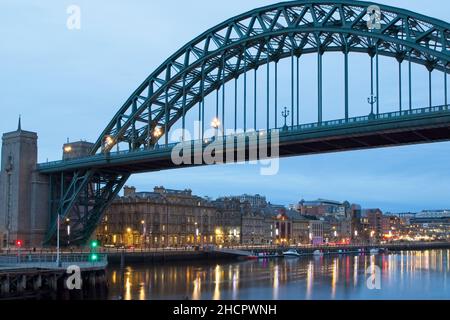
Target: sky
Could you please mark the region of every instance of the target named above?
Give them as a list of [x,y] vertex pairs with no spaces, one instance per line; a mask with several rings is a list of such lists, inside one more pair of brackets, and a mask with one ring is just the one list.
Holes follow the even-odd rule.
[[[0,0],[0,106],[2,113],[0,120],[0,133],[12,131],[17,128],[17,118],[22,115],[22,128],[39,134],[39,162],[61,159],[63,142],[80,140],[95,141],[117,111],[138,86],[163,62],[186,43],[206,30],[236,15],[275,2],[263,0],[234,0],[222,1],[200,0],[183,1],[55,0],[41,1],[35,0]],[[371,207],[393,212],[419,211],[426,209],[450,208],[450,163],[448,159],[450,143],[432,144],[290,158],[281,160],[279,173],[275,176],[260,176],[260,167],[241,165],[214,166],[136,175],[127,183],[147,192],[157,185],[173,189],[192,189],[195,195],[215,197],[242,194],[263,194],[273,203],[287,205],[306,200],[321,198],[358,203],[367,208]],[[341,117],[343,99],[342,88],[342,54],[324,54],[325,119]],[[350,57],[351,115],[368,115],[366,74],[369,66],[367,56],[355,54]],[[407,0],[385,1],[378,2],[407,9],[450,22],[450,4],[445,0]],[[381,59],[380,79],[383,111],[391,111],[398,103],[396,63],[388,59]],[[305,56],[301,63],[301,93],[306,123],[313,114],[315,75],[315,56]],[[417,107],[427,105],[427,73],[422,66],[414,66],[414,102]],[[66,25],[69,5],[77,5],[81,10],[81,30],[69,30]],[[438,104],[444,96],[441,78],[437,74],[433,79]],[[289,86],[280,84],[280,105],[290,103]],[[290,76],[288,63],[280,64],[280,81],[286,81]]]

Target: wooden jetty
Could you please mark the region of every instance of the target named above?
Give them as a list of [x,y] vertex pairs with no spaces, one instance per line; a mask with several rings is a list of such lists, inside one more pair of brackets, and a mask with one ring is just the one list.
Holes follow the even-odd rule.
[[[97,255],[94,262],[90,255],[73,255],[69,254],[61,255],[59,262],[58,264],[56,255],[30,255],[0,256],[0,300],[31,299],[83,299],[91,297],[97,297],[105,294],[107,289],[106,270],[108,263],[106,255]],[[67,287],[67,280],[73,273],[68,272],[69,267],[79,267],[82,286],[79,290],[69,290]]]

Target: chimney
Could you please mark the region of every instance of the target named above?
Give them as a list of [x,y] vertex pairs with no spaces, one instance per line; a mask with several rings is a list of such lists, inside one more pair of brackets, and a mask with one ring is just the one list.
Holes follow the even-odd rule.
[[131,197],[135,196],[136,192],[136,188],[134,187],[125,186],[124,189],[124,197]]

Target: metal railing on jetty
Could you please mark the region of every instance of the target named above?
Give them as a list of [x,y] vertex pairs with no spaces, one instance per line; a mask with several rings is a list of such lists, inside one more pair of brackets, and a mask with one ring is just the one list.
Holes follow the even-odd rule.
[[57,254],[51,253],[36,253],[16,252],[14,253],[10,252],[5,255],[0,255],[0,269],[53,269],[51,270],[60,269],[66,269],[70,266],[77,266],[81,269],[105,269],[108,264],[108,259],[107,254],[61,254],[58,262],[58,258]]

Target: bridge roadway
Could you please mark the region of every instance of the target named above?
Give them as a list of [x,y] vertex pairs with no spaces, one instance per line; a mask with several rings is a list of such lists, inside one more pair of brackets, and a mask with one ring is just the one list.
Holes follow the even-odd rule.
[[[281,158],[286,157],[386,147],[425,143],[450,141],[450,107],[446,105],[429,108],[415,109],[362,117],[308,124],[281,129],[273,129],[270,133],[278,132],[280,145],[279,154]],[[87,169],[96,169],[108,172],[135,173],[150,172],[194,166],[194,159],[210,145],[211,141],[204,141],[186,142],[192,149],[192,164],[175,165],[171,158],[172,151],[177,144],[166,145],[153,148],[96,155],[74,160],[43,163],[38,165],[38,170],[43,174],[52,174]],[[224,145],[232,145],[236,156],[239,151],[237,140],[244,135],[235,135],[218,138],[223,140]],[[244,134],[247,142],[250,135],[265,136],[272,136],[265,131]],[[257,160],[251,158],[251,146],[246,142],[245,147],[246,160]],[[228,152],[225,146],[223,153]],[[267,153],[270,157],[271,150]],[[228,139],[234,139],[231,143]]]

